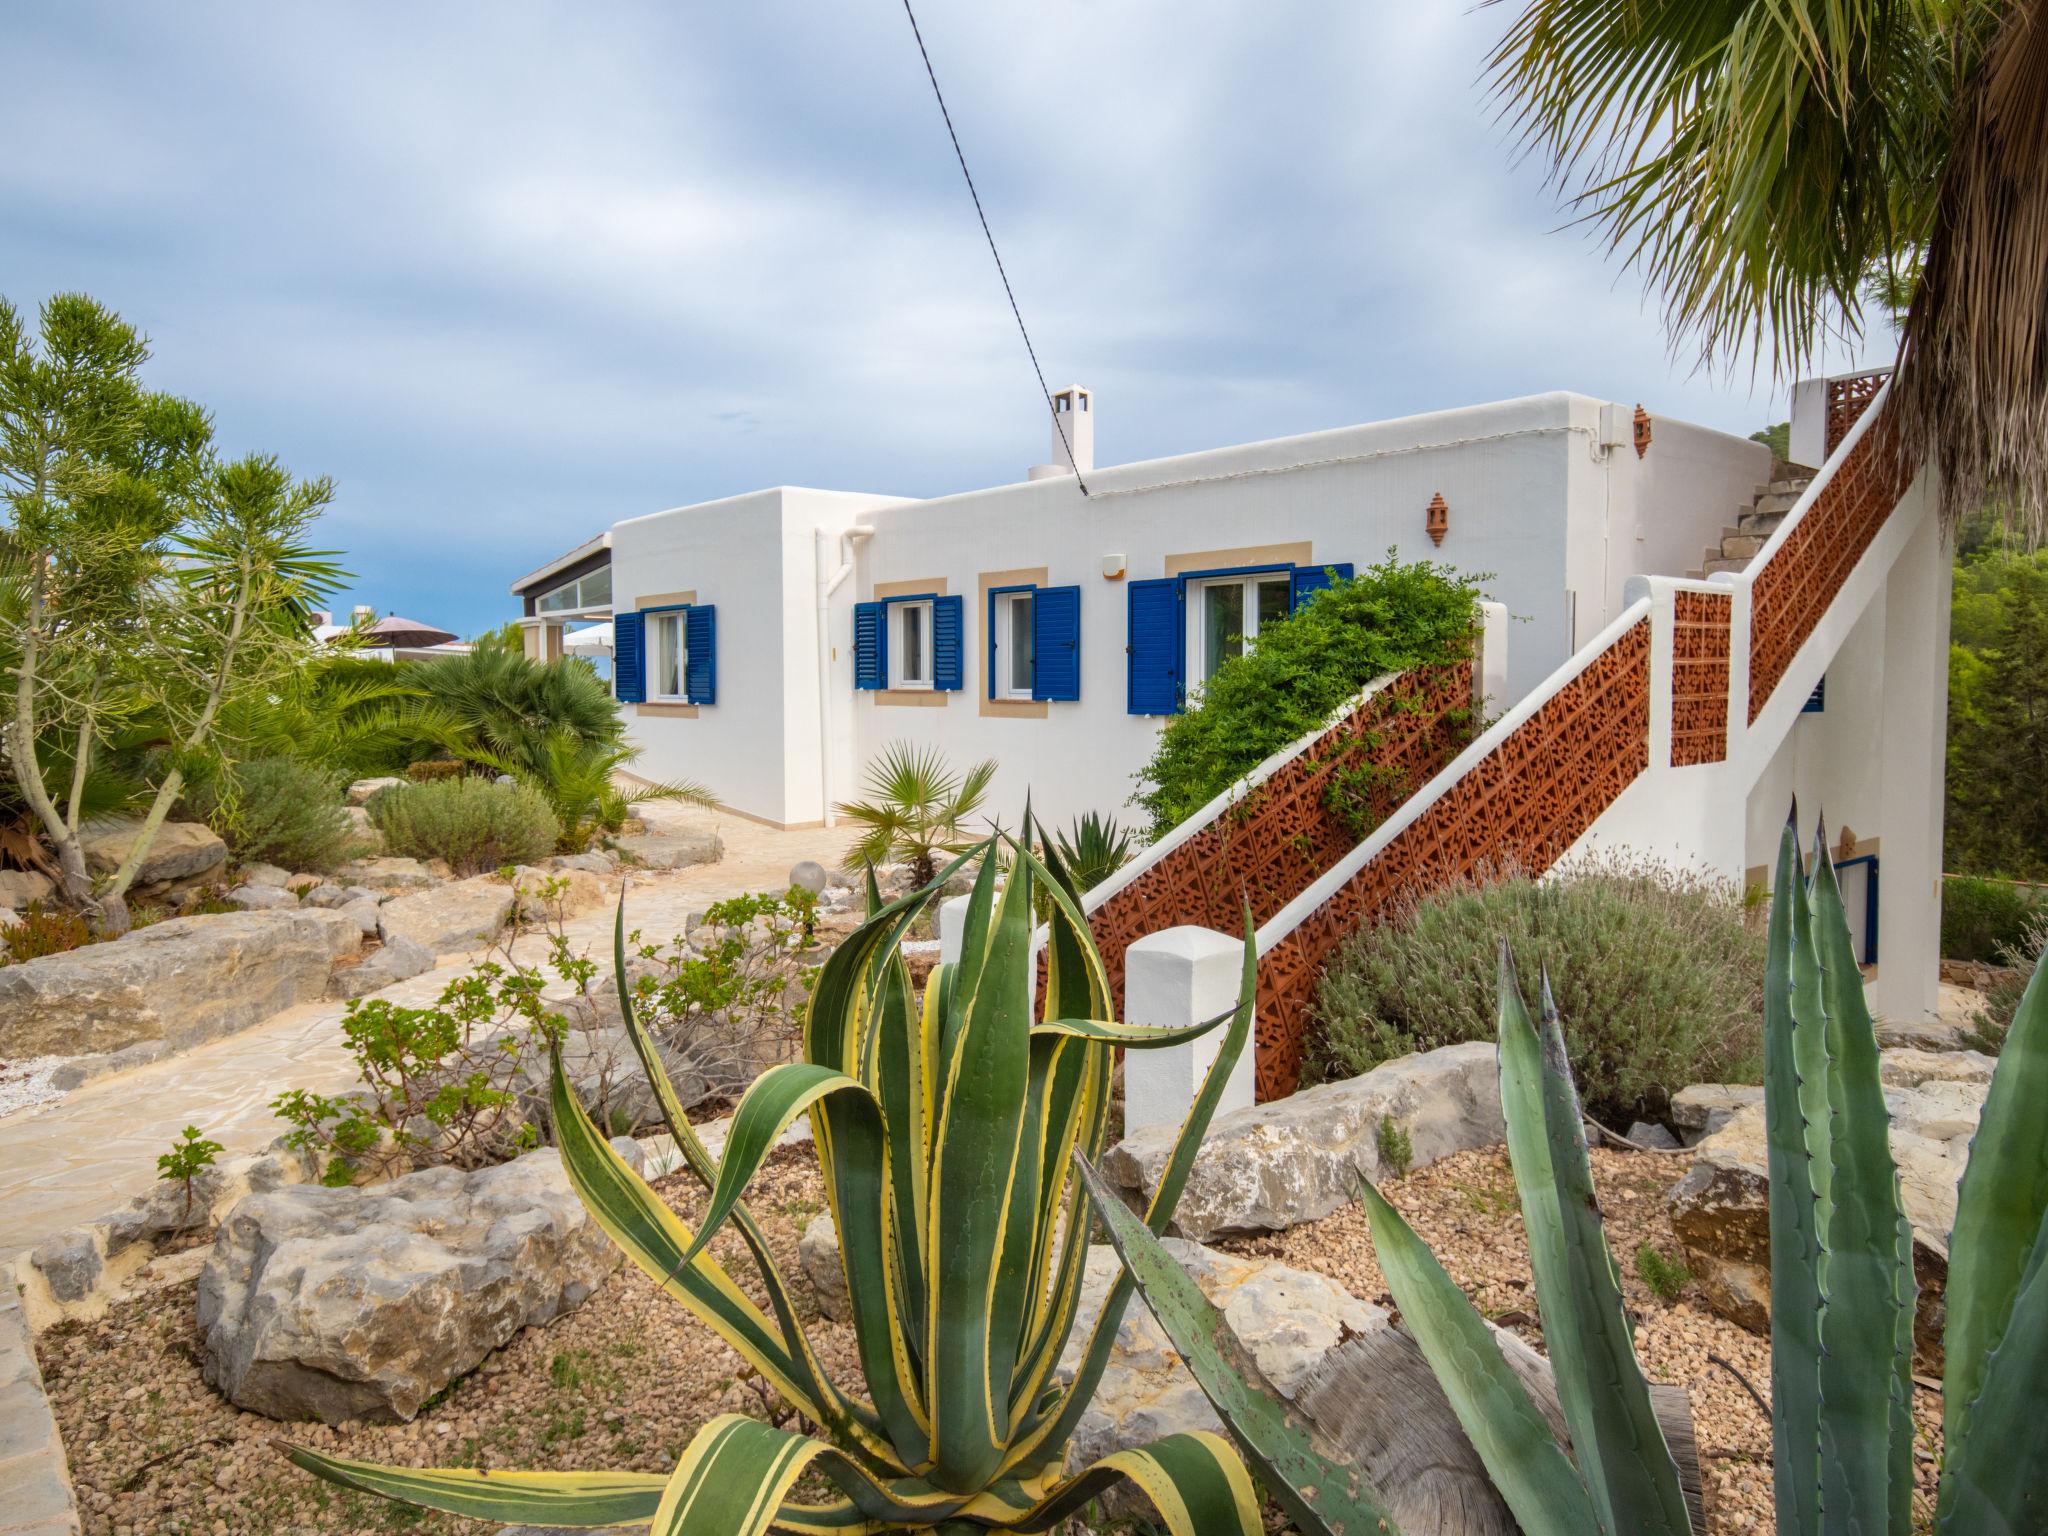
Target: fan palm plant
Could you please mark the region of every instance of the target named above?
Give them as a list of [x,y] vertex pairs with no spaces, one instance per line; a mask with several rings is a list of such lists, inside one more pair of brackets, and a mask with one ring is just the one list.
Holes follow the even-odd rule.
[[684,803],[715,810],[723,803],[708,788],[689,780],[621,785],[618,773],[640,756],[638,749],[578,739],[565,730],[552,733],[545,743],[545,769],[539,774],[521,775],[515,765],[507,767],[546,798],[562,824],[564,851],[575,852],[585,849],[600,831],[617,832],[631,807],[656,801]]
[[[1249,1028],[1256,959],[1248,920],[1241,998],[1229,1015],[1184,1029],[1149,1029],[1112,1022],[1107,977],[1058,856],[1041,863],[1026,841],[984,840],[959,960],[932,973],[919,1006],[899,947],[905,932],[940,891],[934,884],[884,907],[870,882],[868,919],[824,964],[804,1023],[803,1060],[769,1068],[744,1095],[718,1162],[690,1126],[623,984],[621,1010],[678,1147],[710,1198],[695,1232],[612,1150],[554,1064],[553,1107],[565,1170],[593,1215],[642,1270],[753,1365],[819,1432],[815,1438],[728,1413],[702,1426],[670,1474],[385,1468],[291,1446],[297,1464],[343,1485],[462,1515],[554,1526],[649,1525],[650,1536],[963,1530],[1046,1532],[1123,1477],[1150,1498],[1174,1536],[1260,1536],[1259,1504],[1242,1462],[1222,1436],[1189,1432],[1110,1456],[1070,1478],[1061,1473],[1067,1439],[1095,1392],[1133,1287],[1126,1278],[1112,1286],[1070,1381],[1055,1374],[1080,1302],[1090,1223],[1068,1152],[1099,1153],[1106,1140],[1114,1050],[1176,1045],[1228,1024],[1145,1218],[1148,1231],[1164,1231]],[[789,1122],[809,1114],[849,1290],[866,1399],[849,1394],[828,1376],[742,1193]],[[731,1223],[765,1288],[766,1311],[742,1292],[706,1244]],[[1040,885],[1054,891],[1043,994],[1034,1013],[1034,905]],[[791,1489],[812,1468],[836,1490],[823,1501],[796,1501]],[[999,846],[1011,855],[1007,885],[996,891]],[[622,912],[616,942],[619,976],[626,976]]]
[[454,756],[518,775],[538,778],[546,772],[553,741],[564,735],[579,743],[623,746],[626,732],[610,689],[585,660],[571,657],[544,664],[497,645],[412,666],[410,679],[430,701],[454,719],[461,735]]
[[1061,862],[1073,875],[1077,887],[1085,892],[1102,883],[1132,858],[1134,840],[1130,831],[1120,825],[1114,817],[1089,812],[1076,819],[1069,832],[1056,834],[1055,839]]
[[867,829],[849,850],[849,857],[872,868],[893,859],[910,865],[914,884],[922,886],[932,882],[940,854],[956,854],[972,844],[964,824],[981,807],[997,766],[987,759],[957,776],[940,750],[899,742],[891,744],[869,767],[865,787],[867,800],[838,803],[835,811]]
[[1866,302],[1891,310],[1926,258],[1904,332],[1895,400],[1907,448],[1935,456],[1950,521],[1981,504],[1987,489],[2007,489],[2037,536],[2048,495],[2048,349],[2040,346],[2048,264],[2048,0],[1964,0],[1958,4],[1752,0],[1708,7],[1679,0],[1620,6],[1605,0],[1529,0],[1490,59],[1490,73],[1504,110],[1586,220],[1662,294],[1673,336],[1696,340],[1708,361],[1766,354],[1776,369],[1803,366],[1833,332],[1859,333]]

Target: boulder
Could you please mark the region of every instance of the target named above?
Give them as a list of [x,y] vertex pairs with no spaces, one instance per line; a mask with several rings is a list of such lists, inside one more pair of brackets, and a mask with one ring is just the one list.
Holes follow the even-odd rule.
[[[1494,1046],[1487,1042],[1469,1042],[1392,1060],[1356,1078],[1306,1089],[1290,1097],[1232,1112],[1215,1120],[1198,1154],[1176,1212],[1175,1231],[1201,1242],[1218,1235],[1284,1229],[1328,1214],[1354,1199],[1358,1180],[1379,1175],[1378,1138],[1381,1121],[1388,1118],[1408,1135],[1413,1151],[1411,1167],[1427,1164],[1455,1152],[1499,1143],[1505,1138]],[[1107,1154],[1103,1171],[1131,1197],[1148,1201],[1171,1152],[1178,1127],[1160,1125],[1139,1130]]]
[[619,860],[616,854],[604,849],[593,849],[581,853],[556,856],[546,861],[546,867],[552,870],[577,870],[603,877],[613,874],[619,867]]
[[[137,889],[204,877],[226,864],[227,845],[206,826],[195,823],[166,821],[157,830],[131,884]],[[136,818],[115,818],[95,823],[84,830],[82,845],[89,869],[96,875],[111,875],[127,860],[145,823]]]
[[[606,893],[601,876],[580,868],[559,868],[549,869],[521,866],[514,871],[514,881],[519,891],[519,908],[522,919],[529,922],[541,922],[558,915],[565,919],[594,909],[604,904]],[[555,893],[544,897],[542,892],[550,889]]]
[[1743,1109],[1763,1104],[1762,1086],[1727,1084],[1695,1084],[1680,1090],[1670,1101],[1670,1119],[1688,1145],[1718,1131]]
[[719,862],[724,852],[722,840],[712,831],[651,830],[619,836],[613,840],[619,851],[644,867],[652,869],[679,869]]
[[380,904],[374,899],[352,901],[334,910],[353,919],[366,937],[375,937],[381,934],[381,919]]
[[[363,958],[360,963],[335,970],[330,980],[329,996],[342,999],[359,998],[431,970],[435,965],[435,957],[418,943],[399,936]],[[358,909],[344,909],[344,916]]]
[[1969,1044],[1969,1032],[1966,1023],[1945,1019],[1902,1022],[1880,1021],[1874,1027],[1880,1048],[1907,1048],[1935,1052],[1950,1052],[1963,1050]]
[[[851,1321],[850,1294],[841,1261],[836,1227],[829,1211],[821,1211],[807,1224],[799,1243],[800,1265],[818,1298],[820,1309],[828,1319],[841,1322]],[[1099,1295],[1096,1304],[1099,1313]]]
[[455,953],[484,948],[494,941],[512,914],[514,888],[494,875],[484,875],[391,898],[380,907],[380,928],[387,944],[398,938],[410,939],[435,954]]
[[1931,1051],[1914,1048],[1897,1048],[1880,1052],[1880,1069],[1883,1082],[1889,1087],[1915,1088],[1931,1082],[1989,1083],[1997,1065],[1996,1059],[1975,1050]]
[[1631,1124],[1626,1134],[1626,1139],[1639,1146],[1664,1150],[1677,1150],[1681,1145],[1679,1139],[1664,1125],[1651,1122],[1638,1121]]
[[[623,1258],[574,1193],[552,1148],[474,1173],[436,1167],[363,1189],[301,1185],[245,1199],[223,1221],[198,1282],[197,1321],[202,1337],[204,1379],[240,1408],[284,1420],[410,1420],[423,1403],[519,1332],[582,1304]],[[623,1138],[613,1144],[637,1169],[644,1161],[637,1144]]]
[[258,862],[241,866],[238,873],[241,885],[252,887],[273,887],[281,889],[289,883],[292,877],[284,868],[268,863]]
[[301,899],[308,906],[326,909],[338,909],[348,904],[354,899],[348,889],[331,882],[322,882],[306,892]]
[[[563,1072],[586,1110],[599,1125],[621,1135],[644,1126],[657,1128],[662,1124],[659,1105],[623,1022],[586,1029],[570,1029],[562,1039]],[[546,1055],[535,1052],[521,1062],[523,1113],[535,1123],[544,1126],[551,1123],[551,1065]],[[685,1110],[707,1098],[707,1085],[686,1054],[664,1046],[661,1050],[664,1068]]]
[[382,790],[405,785],[408,781],[399,776],[376,776],[355,781],[347,787],[345,798],[349,807],[364,807],[374,795]]
[[358,852],[381,853],[385,845],[383,832],[372,819],[367,809],[361,806],[352,805],[343,807],[350,826],[351,836]]
[[335,959],[358,952],[363,938],[354,921],[341,914],[293,906],[288,910],[207,915],[166,920],[131,932],[119,939],[0,968],[0,1056],[75,1055],[115,1051],[145,1040],[164,1040],[179,1048],[247,1027],[298,1003],[324,997]]
[[386,893],[427,889],[438,883],[438,877],[421,861],[408,857],[384,856],[354,860],[337,873],[349,883]]
[[[1672,1228],[1704,1298],[1714,1312],[1752,1331],[1767,1332],[1769,1319],[1769,1228],[1767,1151],[1763,1107],[1759,1104],[1743,1108],[1696,1147],[1693,1164],[1668,1195]],[[1920,1102],[1915,1090],[1892,1090],[1886,1094],[1895,1116],[1890,1145],[1899,1167],[1903,1208],[1914,1228],[1914,1266],[1921,1290],[1914,1329],[1922,1354],[1938,1360],[1950,1231],[1955,1213],[1956,1187],[1967,1157],[1967,1136],[1940,1142],[1909,1128],[1915,1124],[1951,1129],[1956,1106],[1939,1098]]]
[[244,911],[263,911],[295,908],[299,905],[297,897],[291,892],[279,886],[246,884],[227,892],[226,900]]
[[54,882],[46,875],[34,870],[7,869],[0,871],[0,905],[18,911],[32,902],[49,900],[55,890]]

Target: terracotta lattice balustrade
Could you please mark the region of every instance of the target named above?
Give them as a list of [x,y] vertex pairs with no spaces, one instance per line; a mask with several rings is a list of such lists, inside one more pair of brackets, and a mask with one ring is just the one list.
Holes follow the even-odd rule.
[[1724,761],[1727,754],[1727,738],[1732,595],[1681,590],[1674,594],[1671,766],[1679,767]]

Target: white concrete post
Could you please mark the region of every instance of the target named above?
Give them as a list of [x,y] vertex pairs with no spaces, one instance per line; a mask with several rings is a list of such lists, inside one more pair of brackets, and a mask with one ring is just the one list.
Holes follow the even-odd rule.
[[[1182,1026],[1208,1019],[1230,1008],[1237,999],[1243,960],[1242,941],[1208,929],[1184,925],[1148,935],[1131,944],[1125,954],[1127,1022],[1158,1027]],[[1225,1025],[1194,1041],[1162,1049],[1127,1051],[1124,1058],[1125,1134],[1152,1124],[1179,1125],[1217,1054]],[[1218,1115],[1253,1105],[1255,1099],[1254,1050],[1249,1040],[1217,1106]]]
[[1509,614],[1503,603],[1482,600],[1480,646],[1474,673],[1474,704],[1482,722],[1504,711],[1507,705],[1508,633]]
[[939,931],[941,964],[957,964],[961,957],[966,917],[971,896],[964,894],[942,900],[939,909]]

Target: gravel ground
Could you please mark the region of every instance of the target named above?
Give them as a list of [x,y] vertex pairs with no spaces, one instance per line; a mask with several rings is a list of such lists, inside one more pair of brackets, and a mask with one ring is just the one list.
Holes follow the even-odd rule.
[[41,1056],[16,1061],[0,1062],[0,1117],[62,1099],[65,1093],[50,1082],[54,1072],[72,1058],[60,1056]]
[[[1709,1534],[1773,1532],[1770,1422],[1731,1372],[1709,1357],[1726,1361],[1768,1400],[1770,1387],[1768,1342],[1710,1313],[1689,1284],[1669,1303],[1655,1294],[1638,1271],[1638,1254],[1645,1243],[1672,1261],[1680,1255],[1666,1215],[1665,1194],[1688,1165],[1684,1159],[1595,1148],[1592,1159],[1611,1246],[1622,1274],[1625,1305],[1637,1321],[1636,1352],[1649,1379],[1686,1386],[1690,1394],[1704,1475]],[[1486,1316],[1540,1348],[1543,1342],[1511,1167],[1502,1148],[1456,1154],[1382,1188]],[[1353,1204],[1320,1221],[1269,1236],[1223,1242],[1230,1251],[1269,1257],[1328,1276],[1359,1297],[1391,1308],[1393,1303],[1374,1259],[1363,1209]],[[1924,1388],[1914,1395],[1921,1445],[1917,1458],[1916,1529],[1931,1529],[1935,1460],[1940,1444],[1941,1396]]]
[[[520,1337],[407,1426],[283,1426],[232,1409],[201,1383],[190,1277],[122,1303],[100,1321],[51,1329],[38,1346],[77,1485],[86,1532],[126,1536],[191,1533],[482,1533],[496,1526],[414,1511],[327,1486],[287,1465],[267,1443],[279,1433],[343,1455],[409,1464],[669,1470],[696,1428],[718,1411],[771,1412],[735,1355],[630,1267],[587,1307]],[[1766,1342],[1708,1314],[1689,1291],[1661,1301],[1637,1273],[1640,1245],[1676,1256],[1662,1197],[1683,1169],[1679,1160],[1597,1149],[1593,1163],[1648,1375],[1689,1387],[1707,1479],[1710,1534],[1771,1532],[1770,1425],[1718,1355],[1768,1395],[1769,1367]],[[1541,1346],[1511,1171],[1502,1151],[1463,1153],[1386,1186],[1386,1191],[1487,1315]],[[1222,1245],[1323,1273],[1364,1299],[1389,1304],[1360,1209],[1354,1206],[1289,1232]],[[795,1253],[799,1233],[822,1205],[822,1187],[808,1147],[775,1153],[749,1198],[785,1272],[807,1299]],[[859,1380],[851,1329],[811,1316],[812,1335],[829,1370],[841,1381]],[[1922,1493],[1931,1497],[1940,1397],[1919,1392]],[[693,1181],[676,1174],[657,1185],[688,1216],[702,1201]],[[741,1244],[727,1233],[713,1247],[752,1291]]]

